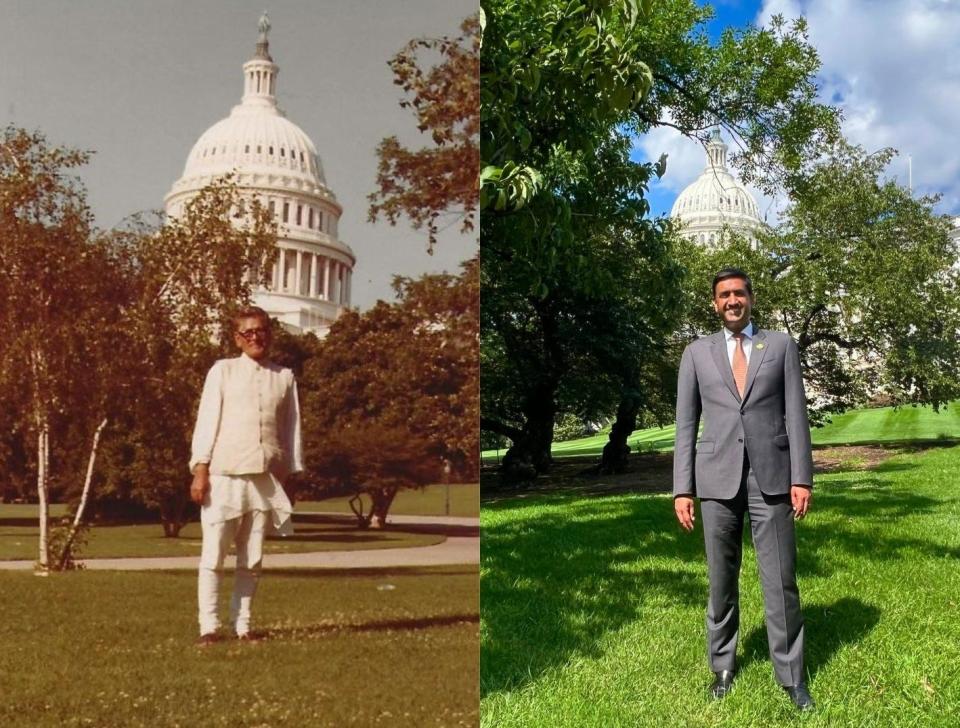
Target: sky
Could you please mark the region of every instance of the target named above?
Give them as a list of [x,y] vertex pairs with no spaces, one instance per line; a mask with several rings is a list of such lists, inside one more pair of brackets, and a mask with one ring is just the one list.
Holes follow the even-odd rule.
[[[839,106],[843,113],[843,131],[847,138],[872,152],[888,146],[900,151],[887,169],[887,176],[908,184],[908,155],[912,160],[912,178],[914,193],[943,195],[935,210],[943,214],[960,215],[960,156],[957,142],[960,117],[960,1],[947,0],[723,0],[714,4],[717,16],[708,29],[712,36],[725,26],[765,25],[775,13],[787,18],[806,17],[810,41],[819,53],[822,65],[818,81],[821,99]],[[655,214],[668,214],[675,197],[702,172],[705,164],[703,148],[668,129],[659,129],[637,140],[636,159],[657,160],[662,152],[669,153],[667,175],[651,187],[650,203]],[[762,214],[774,223],[780,204],[754,192]]]
[[135,212],[162,208],[164,196],[182,173],[188,153],[198,137],[239,103],[243,91],[242,64],[253,56],[261,13],[267,9],[271,23],[270,52],[278,66],[277,95],[280,108],[314,140],[329,185],[344,209],[339,228],[341,239],[352,247],[357,258],[353,279],[352,304],[364,310],[380,299],[393,300],[392,275],[415,276],[425,272],[458,272],[460,262],[477,253],[476,234],[461,235],[455,222],[442,234],[433,256],[427,254],[426,232],[412,230],[408,224],[367,223],[367,195],[374,191],[377,165],[375,150],[381,139],[392,134],[416,148],[429,141],[417,132],[413,115],[398,106],[403,92],[393,84],[387,61],[412,37],[455,35],[462,19],[477,9],[473,0],[330,0],[322,3],[309,0],[154,0],[0,0],[5,39],[0,46],[0,118],[2,122],[44,132],[49,143],[95,151],[92,162],[80,172],[98,227],[108,230]]

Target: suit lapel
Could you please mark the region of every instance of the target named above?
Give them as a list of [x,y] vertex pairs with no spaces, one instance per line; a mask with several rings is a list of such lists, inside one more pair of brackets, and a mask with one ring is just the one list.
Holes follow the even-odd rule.
[[765,332],[754,327],[754,333],[751,354],[747,374],[744,393],[744,400],[748,398],[750,393],[760,366],[767,351],[767,347],[765,341]]
[[740,398],[733,375],[727,351],[726,339],[723,331],[712,336],[711,351],[713,358],[722,379],[738,402]]

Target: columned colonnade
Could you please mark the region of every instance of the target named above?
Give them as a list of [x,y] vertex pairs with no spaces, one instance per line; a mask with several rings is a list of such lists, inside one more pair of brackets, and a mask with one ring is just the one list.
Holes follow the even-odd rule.
[[318,299],[341,305],[348,305],[350,300],[352,273],[350,266],[336,259],[302,250],[285,248],[280,248],[272,269],[270,289],[279,293],[286,293]]

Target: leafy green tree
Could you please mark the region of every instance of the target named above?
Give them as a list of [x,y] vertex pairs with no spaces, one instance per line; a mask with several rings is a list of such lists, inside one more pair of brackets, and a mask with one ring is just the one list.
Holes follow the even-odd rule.
[[[411,41],[389,61],[395,82],[411,98],[400,101],[400,106],[414,111],[420,133],[429,133],[434,146],[411,150],[402,145],[396,136],[385,138],[376,149],[379,160],[376,191],[370,195],[369,220],[374,223],[382,214],[393,226],[404,214],[416,229],[426,226],[428,234],[428,251],[432,252],[437,239],[441,215],[454,212],[462,217],[461,232],[473,230],[478,197],[477,193],[479,117],[479,22],[477,16],[471,16],[461,23],[461,34],[453,38],[419,38]],[[423,68],[423,54],[432,59],[438,56],[442,60],[429,68]]]
[[672,259],[673,234],[663,221],[650,221],[645,194],[650,178],[666,173],[666,160],[642,165],[629,160],[633,137],[665,124],[696,137],[718,122],[734,135],[744,150],[739,162],[748,177],[770,186],[793,184],[802,164],[837,133],[837,112],[817,102],[814,78],[820,62],[806,40],[804,23],[775,20],[770,28],[727,32],[712,46],[703,28],[712,11],[689,0],[614,3],[589,0],[486,0],[481,3],[485,22],[481,60],[481,206],[484,399],[482,426],[514,439],[503,466],[507,476],[528,478],[549,468],[553,422],[559,411],[588,415],[591,408],[622,406],[604,467],[622,468],[630,420],[635,416],[669,410],[670,397],[663,388],[675,357],[668,342],[682,311],[682,270]]
[[363,512],[355,500],[359,524],[383,523],[397,490],[439,481],[447,465],[455,478],[475,480],[479,457],[476,423],[478,415],[478,375],[477,262],[469,262],[460,276],[426,275],[416,280],[397,278],[396,286],[400,301],[391,305],[381,301],[368,312],[346,311],[331,328],[315,356],[306,361],[300,385],[303,412],[306,473],[303,485],[315,492],[368,494],[372,502],[369,512]]
[[686,335],[702,335],[718,327],[710,305],[710,280],[717,269],[733,263],[750,272],[757,298],[755,317],[759,325],[789,332],[798,343],[814,423],[876,397],[893,404],[928,404],[938,407],[960,395],[960,273],[956,266],[959,251],[948,235],[950,221],[932,211],[937,198],[917,197],[883,175],[894,153],[889,148],[872,154],[844,142],[810,168],[797,188],[780,225],[760,234],[756,250],[740,239],[724,250],[708,251],[689,244],[678,252],[691,274]]

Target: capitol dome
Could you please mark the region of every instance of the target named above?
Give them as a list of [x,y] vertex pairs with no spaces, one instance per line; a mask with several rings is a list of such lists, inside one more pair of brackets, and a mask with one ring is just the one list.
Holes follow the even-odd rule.
[[707,163],[702,174],[678,196],[672,208],[670,217],[682,223],[682,235],[705,246],[714,247],[720,244],[725,230],[742,234],[753,240],[755,232],[763,226],[757,205],[750,192],[733,177],[726,165],[727,146],[720,138],[719,129],[713,129],[706,151]]
[[182,214],[189,199],[214,180],[232,174],[242,196],[259,199],[275,216],[279,225],[278,248],[269,285],[254,289],[254,302],[293,331],[325,334],[330,325],[350,302],[352,274],[356,259],[350,247],[338,239],[338,222],[343,210],[325,179],[321,161],[312,140],[276,104],[276,85],[279,68],[269,54],[269,22],[265,13],[259,24],[260,33],[254,57],[243,65],[244,91],[240,104],[232,108],[230,115],[213,125],[200,136],[188,155],[182,176],[175,182],[165,198],[165,212],[172,217]]

